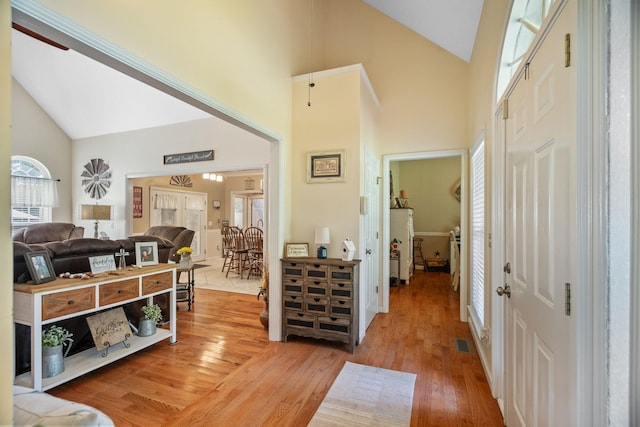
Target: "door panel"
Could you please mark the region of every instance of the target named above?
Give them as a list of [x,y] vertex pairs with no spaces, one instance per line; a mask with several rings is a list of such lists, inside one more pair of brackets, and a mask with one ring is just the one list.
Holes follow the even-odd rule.
[[514,107],[506,125],[506,221],[505,226],[506,260],[511,266],[510,272],[505,273],[505,282],[511,289],[511,296],[505,303],[507,329],[505,351],[507,387],[505,399],[505,422],[510,426],[574,425],[575,416],[575,324],[572,317],[565,313],[565,283],[575,283],[575,227],[577,216],[575,205],[576,83],[575,67],[564,67],[564,34],[575,30],[575,10],[570,1],[530,63],[526,78],[522,77],[509,97],[509,105]]
[[379,241],[380,217],[379,213],[380,197],[379,199],[380,188],[378,181],[380,162],[369,150],[365,150],[365,161],[364,186],[365,198],[364,213],[361,217],[365,247],[365,253],[363,257],[365,262],[363,270],[366,270],[366,275],[360,283],[364,285],[365,305],[364,329],[366,329],[373,319],[378,311],[380,303],[378,290],[380,283],[380,266]]

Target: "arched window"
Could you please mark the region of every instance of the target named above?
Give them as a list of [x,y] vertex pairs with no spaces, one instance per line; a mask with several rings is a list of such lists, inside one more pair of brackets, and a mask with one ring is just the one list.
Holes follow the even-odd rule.
[[12,156],[11,161],[11,205],[12,209],[11,226],[13,232],[27,225],[36,223],[51,222],[52,207],[57,206],[57,193],[56,184],[47,168],[40,162],[32,158],[23,156]]
[[509,82],[515,73],[521,61],[534,39],[550,9],[555,0],[514,0],[513,3],[503,43],[501,59],[498,75],[498,80],[496,88],[496,100],[499,100],[503,94]]

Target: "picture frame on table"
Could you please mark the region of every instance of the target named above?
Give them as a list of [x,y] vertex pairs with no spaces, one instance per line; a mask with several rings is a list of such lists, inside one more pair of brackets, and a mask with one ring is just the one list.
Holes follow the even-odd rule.
[[309,256],[309,243],[285,243],[285,249],[284,253],[286,258],[307,257]]
[[345,182],[345,173],[346,155],[345,150],[331,150],[333,151],[313,152],[307,152],[307,183],[330,183]]
[[159,263],[157,242],[135,242],[136,265],[143,266],[156,265]]
[[26,265],[32,280],[35,285],[52,281],[56,279],[56,273],[53,267],[49,254],[45,251],[37,251],[24,254]]

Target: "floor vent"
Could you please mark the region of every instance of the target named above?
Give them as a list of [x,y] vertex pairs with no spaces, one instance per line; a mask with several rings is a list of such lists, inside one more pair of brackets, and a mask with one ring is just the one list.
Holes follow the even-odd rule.
[[467,340],[465,339],[455,339],[456,350],[461,353],[464,353],[471,354],[471,349],[469,344]]

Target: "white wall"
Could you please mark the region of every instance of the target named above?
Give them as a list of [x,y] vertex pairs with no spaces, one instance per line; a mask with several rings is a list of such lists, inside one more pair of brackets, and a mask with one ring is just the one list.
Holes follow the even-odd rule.
[[60,205],[52,210],[52,221],[71,222],[72,217],[71,186],[71,177],[73,170],[71,166],[71,140],[42,109],[15,79],[12,79],[12,130],[11,147],[12,155],[22,155],[31,157],[41,162],[50,172],[53,178],[61,180],[57,185]]
[[[197,121],[163,127],[103,136],[73,141],[72,178],[72,200],[76,209],[73,213],[73,223],[85,226],[85,236],[92,234],[93,222],[80,220],[79,205],[97,202],[84,193],[80,175],[85,164],[93,158],[101,158],[108,163],[112,172],[111,186],[105,197],[97,201],[101,204],[113,205],[113,221],[101,223],[100,228],[112,238],[122,238],[132,233],[130,205],[126,205],[131,196],[131,190],[128,186],[127,177],[155,176],[262,168],[269,160],[270,147],[268,142],[249,133],[214,119],[206,119]],[[168,165],[163,165],[163,155],[205,150],[214,149],[214,161],[199,162]]]

